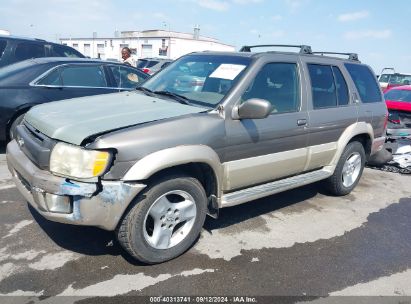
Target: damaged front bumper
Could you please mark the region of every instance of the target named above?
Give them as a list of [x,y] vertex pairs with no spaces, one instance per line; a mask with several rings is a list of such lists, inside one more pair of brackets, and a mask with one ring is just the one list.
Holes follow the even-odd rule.
[[50,220],[57,222],[78,225],[96,226],[106,230],[114,230],[130,202],[147,186],[143,184],[133,183],[128,183],[120,181],[103,181],[94,183],[80,182],[56,176],[47,171],[39,169],[20,149],[16,141],[14,140],[7,145],[7,163],[15,183],[19,191],[25,198],[41,215]]

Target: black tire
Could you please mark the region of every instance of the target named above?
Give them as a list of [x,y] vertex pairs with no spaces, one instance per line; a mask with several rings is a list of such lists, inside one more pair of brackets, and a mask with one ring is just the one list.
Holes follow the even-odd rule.
[[[365,159],[366,159],[363,145],[359,141],[354,141],[347,144],[338,162],[334,172],[332,176],[325,180],[325,186],[330,193],[337,196],[341,196],[349,194],[357,185],[361,177],[365,164]],[[359,173],[352,185],[346,187],[343,182],[343,168],[348,158],[355,154],[360,155],[361,159],[361,165]]]
[[14,139],[16,136],[16,127],[22,123],[25,113],[18,116],[11,122],[9,130],[9,139],[10,141]]
[[[123,217],[116,231],[118,241],[125,250],[134,258],[146,264],[153,264],[167,261],[177,257],[189,249],[199,236],[205,220],[206,214],[207,198],[204,190],[200,182],[196,179],[192,177],[180,175],[160,178],[154,182],[140,195],[132,202],[127,212]],[[183,191],[191,195],[195,203],[196,212],[191,229],[181,241],[171,248],[161,249],[156,248],[150,244],[145,235],[146,227],[145,221],[152,207],[159,198],[171,191]],[[177,229],[177,224],[174,228]],[[175,232],[173,231],[173,237]]]

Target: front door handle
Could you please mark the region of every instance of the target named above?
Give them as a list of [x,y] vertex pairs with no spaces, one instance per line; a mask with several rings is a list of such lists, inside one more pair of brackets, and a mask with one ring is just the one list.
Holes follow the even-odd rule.
[[297,125],[300,126],[306,126],[307,124],[307,120],[305,119],[301,119],[297,120]]

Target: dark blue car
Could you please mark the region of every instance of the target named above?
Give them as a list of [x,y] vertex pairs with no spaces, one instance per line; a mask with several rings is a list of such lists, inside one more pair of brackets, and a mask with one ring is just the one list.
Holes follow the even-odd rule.
[[119,63],[89,59],[60,57],[51,57],[49,58],[37,58],[23,61],[4,67],[0,69],[0,141],[9,140],[14,137],[15,128],[21,121],[28,110],[35,105],[48,102],[78,97],[111,93],[134,89],[149,76],[138,69]]

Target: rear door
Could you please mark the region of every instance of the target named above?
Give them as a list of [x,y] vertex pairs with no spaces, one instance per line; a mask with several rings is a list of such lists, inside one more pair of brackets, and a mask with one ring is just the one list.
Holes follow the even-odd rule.
[[351,92],[346,80],[348,76],[342,65],[338,62],[334,62],[330,64],[329,60],[324,60],[320,59],[315,61],[310,57],[303,57],[308,85],[308,114],[310,118],[309,128],[308,153],[309,157],[305,170],[312,170],[317,169],[329,164],[337,151],[337,142],[346,128],[357,121],[357,106],[350,97]]

